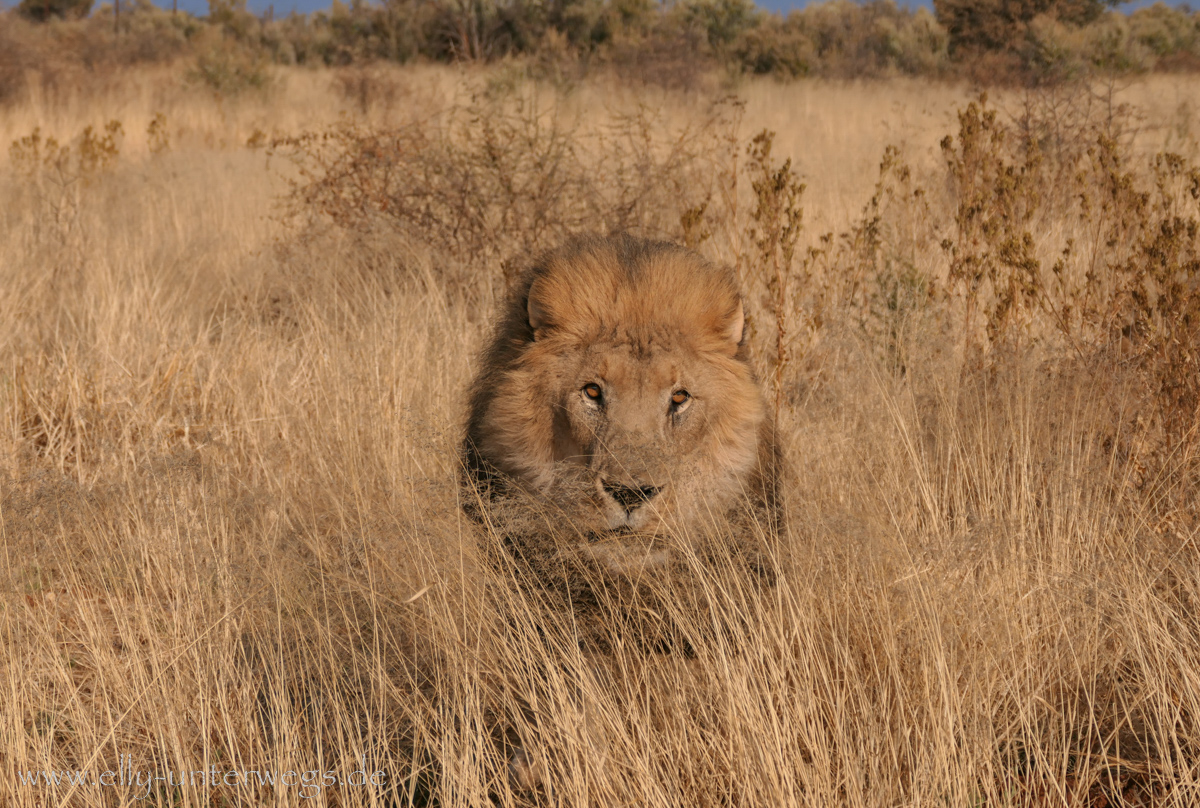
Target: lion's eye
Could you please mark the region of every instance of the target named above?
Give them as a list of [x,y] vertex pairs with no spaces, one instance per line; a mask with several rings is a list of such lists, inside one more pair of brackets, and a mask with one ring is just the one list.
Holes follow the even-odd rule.
[[680,389],[674,392],[671,397],[672,410],[676,412],[681,411],[688,403],[691,399],[691,395],[685,390]]
[[602,399],[603,395],[602,390],[598,384],[594,383],[590,383],[581,388],[588,399],[599,403]]

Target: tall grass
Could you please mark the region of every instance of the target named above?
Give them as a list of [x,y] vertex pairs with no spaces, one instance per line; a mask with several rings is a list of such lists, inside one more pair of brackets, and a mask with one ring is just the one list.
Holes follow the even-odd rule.
[[[1195,148],[1186,136],[1098,113],[1056,130],[1014,96],[972,102],[953,88],[888,85],[744,85],[744,103],[592,84],[564,96],[496,74],[428,74],[456,91],[450,104],[391,74],[406,102],[372,108],[307,74],[288,74],[268,107],[120,94],[15,112],[10,140],[40,134],[9,152],[0,193],[0,529],[5,594],[0,613],[0,803],[18,805],[334,804],[969,805],[1193,805],[1200,794],[1200,566],[1197,562]],[[767,590],[719,553],[686,556],[687,581],[658,581],[657,617],[683,635],[692,654],[648,651],[632,612],[611,615],[608,653],[581,651],[572,617],[484,557],[493,537],[460,515],[457,446],[473,359],[508,280],[528,255],[580,227],[622,227],[686,241],[742,273],[760,372],[777,412],[789,462],[786,531],[764,537],[776,583]],[[146,787],[20,783],[19,771],[123,769],[169,777]],[[181,771],[297,771],[293,785],[219,784]],[[1188,89],[1160,82],[1131,87],[1124,98],[1155,115]],[[924,114],[861,111],[871,99],[898,93]],[[518,750],[541,784],[522,792],[510,771]],[[354,777],[355,786],[302,778],[307,771]],[[1176,156],[1154,158],[1168,136]]]

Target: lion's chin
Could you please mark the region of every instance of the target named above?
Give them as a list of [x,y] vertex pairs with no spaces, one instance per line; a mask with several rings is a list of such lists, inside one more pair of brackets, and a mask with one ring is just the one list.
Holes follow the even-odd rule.
[[661,520],[656,517],[656,511],[649,507],[644,507],[628,512],[618,507],[602,507],[598,515],[601,526],[599,532],[617,534],[637,532],[655,532],[655,526]]
[[650,570],[666,566],[672,561],[672,554],[669,548],[656,545],[652,537],[628,532],[610,532],[583,546],[584,555],[597,564],[609,574],[630,577],[645,573]]

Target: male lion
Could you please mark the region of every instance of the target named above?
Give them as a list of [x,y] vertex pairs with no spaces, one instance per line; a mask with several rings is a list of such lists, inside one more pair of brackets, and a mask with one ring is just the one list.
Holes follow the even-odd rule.
[[[777,531],[775,486],[779,466],[773,428],[749,361],[744,312],[735,275],[674,244],[621,237],[583,237],[541,257],[520,281],[497,325],[472,390],[464,453],[468,513],[488,526],[518,570],[531,576],[570,619],[562,621],[586,648],[605,652],[616,642],[659,651],[678,649],[690,657],[699,627],[714,623],[685,616],[704,609],[708,587],[689,587],[691,561],[709,557],[705,539],[732,535],[752,572],[770,577],[752,545]],[[512,739],[509,773],[517,787],[530,790],[544,779],[522,742]],[[586,721],[590,746],[601,760],[608,745],[603,733]],[[677,630],[672,612],[691,628]]]
[[775,488],[778,464],[774,430],[749,361],[744,312],[735,274],[677,245],[622,236],[605,238],[581,237],[540,258],[517,285],[486,352],[472,390],[465,446],[465,465],[474,496],[467,510],[497,526],[511,551],[529,564],[562,568],[565,559],[589,563],[604,574],[627,577],[674,561],[680,537],[698,537],[733,516],[745,534],[758,522],[760,535],[776,522]]

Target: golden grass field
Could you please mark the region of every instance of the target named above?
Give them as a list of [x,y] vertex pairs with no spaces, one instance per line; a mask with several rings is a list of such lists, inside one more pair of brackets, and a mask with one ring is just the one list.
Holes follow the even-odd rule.
[[[1188,328],[1119,332],[1098,308],[1092,328],[1056,329],[1054,317],[1088,309],[1082,278],[1125,243],[1102,235],[1121,215],[1069,220],[1047,204],[1025,217],[1044,269],[1070,245],[1061,283],[1012,316],[995,307],[1003,282],[964,296],[942,240],[955,238],[951,183],[939,145],[974,95],[966,87],[906,80],[871,83],[712,82],[685,94],[596,78],[566,88],[532,83],[506,66],[485,70],[415,67],[347,73],[282,70],[268,93],[220,99],[182,81],[183,69],[145,69],[48,97],[32,91],[0,116],[3,145],[40,133],[68,149],[57,163],[19,148],[0,153],[0,539],[4,580],[0,620],[0,805],[230,805],[1087,806],[1200,804],[1200,563],[1194,410],[1161,390],[1190,389]],[[692,658],[620,648],[604,659],[581,653],[566,628],[540,636],[538,599],[479,561],[480,538],[458,509],[458,442],[476,356],[512,269],[571,229],[623,223],[638,231],[682,237],[680,216],[702,196],[707,187],[700,251],[738,267],[746,282],[767,393],[776,406],[788,460],[787,531],[772,538],[779,582],[762,592],[723,568],[708,570],[708,611],[670,616],[711,639]],[[1114,126],[1136,172],[1161,148],[1196,157],[1200,84],[1162,75],[1116,88],[1127,114],[1053,106],[1078,133]],[[374,207],[387,185],[312,185],[353,140],[290,140],[312,131],[390,134],[398,189],[428,183],[439,220],[475,222],[464,236]],[[769,170],[790,157],[803,190],[804,227],[791,262],[754,241],[788,214],[755,216],[746,145],[762,128],[776,131]],[[562,157],[567,181],[550,196],[483,184],[446,209],[445,177],[482,177],[474,134],[490,119],[511,137],[495,148],[520,177],[542,177],[546,159]],[[514,789],[507,752],[520,745],[544,776],[534,791]],[[21,774],[118,771],[104,785],[22,781]],[[888,144],[910,168],[870,206]],[[297,772],[291,783],[213,782],[212,772]],[[1055,97],[993,93],[1002,119]],[[1170,269],[1194,302],[1199,275],[1187,262]],[[124,133],[109,143],[79,136],[113,119]],[[1153,355],[1173,369],[1175,385],[1154,386]],[[983,311],[1006,328],[1003,339],[971,316]],[[1184,229],[1177,255],[1194,256],[1196,233]],[[168,779],[121,786],[131,772]]]

